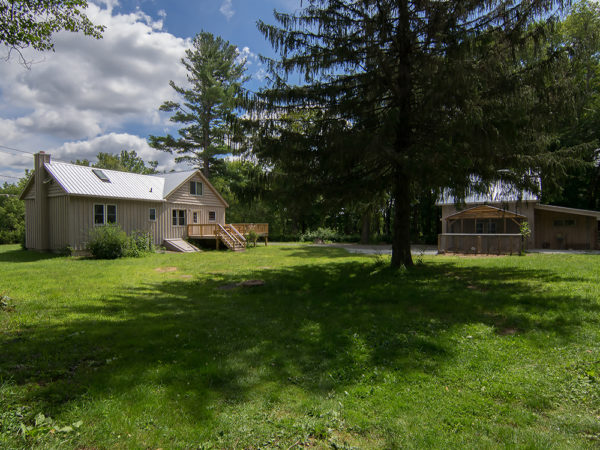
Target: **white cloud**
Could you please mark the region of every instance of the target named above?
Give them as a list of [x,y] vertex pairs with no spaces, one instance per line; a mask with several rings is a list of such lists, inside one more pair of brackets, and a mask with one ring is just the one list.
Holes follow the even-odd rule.
[[236,63],[240,63],[244,61],[246,62],[246,65],[250,65],[258,60],[258,56],[253,52],[249,49],[250,48],[246,46],[241,49],[237,48],[236,49],[237,55],[238,55],[236,59]]
[[223,0],[223,1],[219,10],[226,18],[228,20],[230,20],[233,16],[235,14],[235,10],[233,9],[232,0]]
[[254,78],[259,81],[263,81],[266,77],[267,75],[267,71],[263,68],[261,67],[258,71],[253,74],[253,78]]
[[[11,131],[1,135],[0,144],[14,143],[15,134],[20,135],[18,144],[22,146],[33,140],[54,143],[68,140],[89,139],[132,123],[142,126],[156,124],[158,107],[162,102],[175,97],[175,93],[168,83],[170,79],[180,84],[185,83],[185,70],[179,62],[190,42],[162,30],[162,20],[155,21],[140,10],[127,14],[112,14],[112,8],[119,3],[111,0],[104,0],[105,9],[90,2],[87,13],[94,23],[107,25],[103,39],[95,40],[79,34],[63,32],[57,34],[55,41],[56,52],[41,55],[29,52],[27,58],[41,61],[27,71],[14,59],[0,64],[0,130]],[[14,111],[22,111],[21,115],[14,116]]]
[[[100,152],[117,154],[124,150],[129,151],[134,150],[140,157],[146,161],[159,161],[158,170],[168,170],[176,168],[173,156],[167,153],[151,148],[145,139],[138,136],[125,133],[110,133],[92,139],[72,142],[68,142],[56,148],[48,150],[52,159],[68,162],[80,159],[87,159],[93,162],[96,160],[96,155]],[[176,169],[181,170],[183,168],[179,165]]]

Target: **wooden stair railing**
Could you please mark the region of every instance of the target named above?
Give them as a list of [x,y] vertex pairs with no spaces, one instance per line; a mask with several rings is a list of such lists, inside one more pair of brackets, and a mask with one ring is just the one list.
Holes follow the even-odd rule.
[[230,232],[231,227],[227,226],[230,230],[229,230],[220,224],[218,224],[216,230],[216,237],[222,241],[230,250],[237,251],[241,251],[245,250],[246,243],[244,238],[240,239],[234,234]]

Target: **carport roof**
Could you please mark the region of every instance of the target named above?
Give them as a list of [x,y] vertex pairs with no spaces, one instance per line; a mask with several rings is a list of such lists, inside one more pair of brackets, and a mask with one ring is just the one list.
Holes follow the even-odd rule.
[[446,217],[447,220],[468,219],[501,219],[505,218],[516,219],[523,219],[527,217],[510,211],[487,205],[480,205],[456,213]]
[[598,211],[588,210],[566,207],[550,205],[544,205],[540,204],[535,206],[535,209],[538,210],[548,211],[560,213],[578,215],[589,216],[594,217],[600,220],[600,212]]

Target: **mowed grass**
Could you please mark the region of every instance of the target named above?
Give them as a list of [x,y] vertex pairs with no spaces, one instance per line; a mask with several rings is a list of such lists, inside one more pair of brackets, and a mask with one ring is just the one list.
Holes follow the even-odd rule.
[[[0,448],[226,448],[305,447],[330,448],[463,447],[592,448],[600,443],[600,256],[540,255],[490,258],[427,257],[412,270],[390,270],[385,257],[352,255],[340,249],[303,246],[259,247],[243,253],[209,251],[197,254],[158,254],[136,260],[94,261],[24,252],[13,246],[1,246],[0,251],[0,290],[11,296],[15,311],[0,311]],[[265,280],[265,286],[231,288],[231,284],[250,279]]]

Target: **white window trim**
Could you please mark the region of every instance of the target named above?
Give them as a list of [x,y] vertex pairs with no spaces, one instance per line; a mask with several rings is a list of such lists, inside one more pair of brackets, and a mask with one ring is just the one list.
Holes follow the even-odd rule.
[[[203,182],[201,181],[190,180],[190,184],[193,183],[197,184],[196,185],[196,194],[192,194],[190,191],[190,195],[197,197],[203,196],[204,190]],[[197,187],[198,183],[201,187],[201,189],[202,193],[200,194],[197,193],[198,191]],[[188,186],[189,188],[189,185]]]
[[[215,219],[217,219],[216,215],[216,211],[209,211],[208,214],[208,221],[210,222],[214,222],[218,221]],[[214,219],[211,220],[210,217],[211,213],[214,213]]]
[[[183,227],[187,226],[188,222],[187,218],[189,212],[185,209],[177,209],[173,208],[171,214],[171,223],[173,227]],[[184,223],[183,225],[179,225],[179,213],[177,213],[177,224],[173,225],[173,211],[184,211]]]
[[[148,216],[148,220],[151,222],[156,222],[157,218],[157,214],[156,210],[158,209],[154,208],[149,208]],[[150,211],[151,211],[154,210],[154,219],[151,219],[150,216],[151,216]]]
[[107,222],[106,223],[106,218],[108,215],[108,207],[110,206],[114,206],[115,208],[115,219],[114,224],[118,224],[118,220],[119,216],[118,212],[118,208],[116,204],[106,204],[105,207],[105,225]]
[[[109,224],[107,221],[108,210],[108,206],[114,206],[115,208],[115,222],[110,224],[118,224],[119,213],[118,212],[118,208],[117,204],[101,204],[95,203],[93,204],[92,215],[92,219],[94,226],[103,226]],[[95,212],[96,206],[102,206],[103,208],[103,222],[101,223],[96,223],[95,218],[96,214]]]
[[[96,226],[101,226],[105,225],[106,221],[106,205],[104,204],[96,204],[96,202],[93,206],[92,213],[92,221],[95,227]],[[103,206],[102,223],[96,223],[96,207],[99,206]]]

